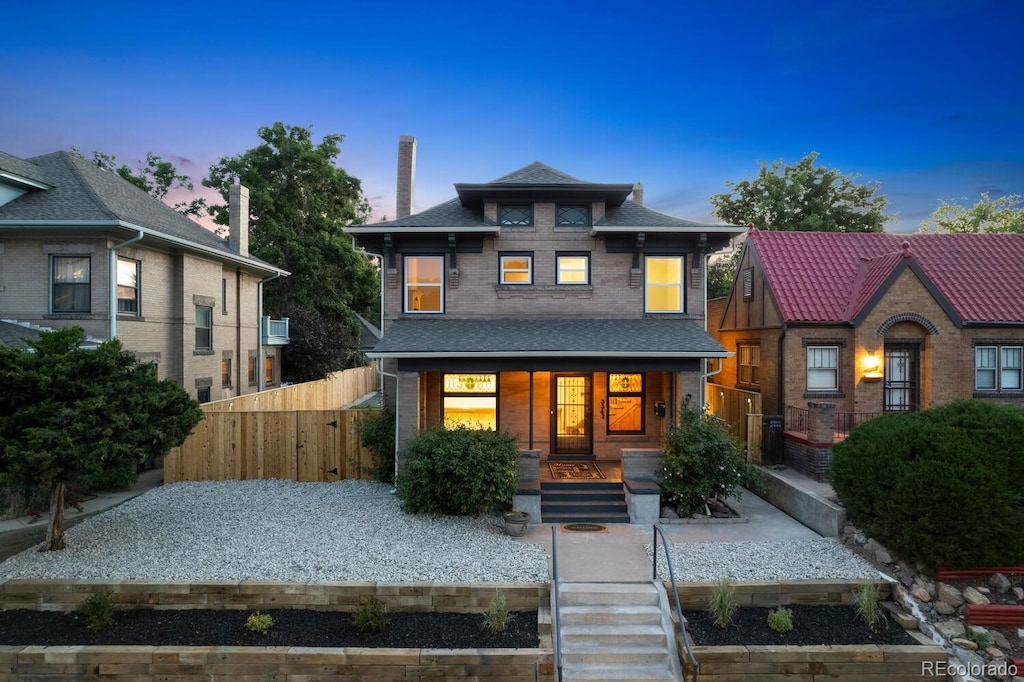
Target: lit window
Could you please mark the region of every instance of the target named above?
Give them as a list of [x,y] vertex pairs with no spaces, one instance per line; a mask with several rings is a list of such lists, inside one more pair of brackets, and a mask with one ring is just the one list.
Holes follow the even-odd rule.
[[589,256],[583,255],[576,255],[570,256],[557,256],[557,284],[589,284]]
[[975,348],[976,362],[976,380],[975,389],[981,391],[1020,391],[1024,386],[1022,380],[1024,372],[1024,346],[996,346],[979,346]]
[[640,434],[644,432],[644,375],[640,373],[608,373],[608,422],[607,429],[609,434],[618,433]]
[[271,385],[275,383],[275,356],[269,355],[264,358],[264,385]]
[[213,316],[212,307],[204,306],[195,306],[195,350],[212,350]]
[[838,390],[838,346],[807,346],[807,391],[833,391]]
[[248,365],[248,381],[249,385],[255,385],[257,381],[258,361],[257,357],[253,356],[249,358]]
[[223,359],[221,364],[222,386],[225,387],[231,387],[232,383],[231,376],[231,367],[232,363],[231,359]]
[[754,385],[759,385],[760,346],[757,344],[738,344],[737,348],[738,364],[738,374],[737,378],[739,383]]
[[447,428],[467,427],[465,428],[497,430],[497,374],[443,374],[443,424]]
[[138,315],[140,311],[139,300],[139,261],[117,258],[117,314]]
[[528,284],[532,283],[532,256],[528,255],[502,255],[500,258],[500,284]]
[[51,306],[52,312],[70,312],[87,313],[91,311],[91,262],[88,256],[67,257],[63,256],[53,256],[52,261],[52,273]]
[[591,224],[590,211],[590,207],[585,205],[558,205],[556,212],[556,225],[563,226],[588,226]]
[[663,312],[678,313],[684,312],[683,295],[683,256],[663,257],[648,256],[645,260],[646,285],[645,290],[645,311],[657,313]]
[[533,206],[528,205],[503,205],[499,207],[499,224],[505,226],[529,226],[533,225]]
[[443,313],[443,278],[444,256],[408,256],[404,258],[405,268],[405,312],[434,313]]

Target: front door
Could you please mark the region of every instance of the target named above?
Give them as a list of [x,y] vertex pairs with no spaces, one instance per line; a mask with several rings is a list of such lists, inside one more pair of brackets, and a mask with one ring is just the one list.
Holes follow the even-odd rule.
[[884,396],[883,411],[888,412],[908,412],[917,411],[919,404],[919,347],[915,344],[886,344],[884,351]]
[[552,452],[556,454],[588,454],[592,452],[592,416],[591,403],[592,395],[590,375],[555,375],[553,389],[553,425],[552,430],[555,435]]

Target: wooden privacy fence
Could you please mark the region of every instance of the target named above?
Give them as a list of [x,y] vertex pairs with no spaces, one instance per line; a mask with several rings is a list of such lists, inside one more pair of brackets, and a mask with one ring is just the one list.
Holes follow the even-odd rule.
[[341,408],[378,389],[379,385],[379,375],[375,365],[362,366],[333,373],[323,380],[302,383],[203,404],[203,412],[238,411],[328,410]]
[[709,412],[719,417],[728,424],[732,433],[746,446],[748,459],[760,460],[761,448],[761,430],[760,426],[761,404],[761,394],[748,391],[708,382],[707,393]]
[[346,479],[372,479],[379,462],[369,449],[360,445],[359,426],[364,418],[379,413],[377,409],[354,410],[254,411],[209,412],[181,447],[169,451],[164,461],[164,479],[166,483],[188,481],[278,479],[315,482],[328,482]]

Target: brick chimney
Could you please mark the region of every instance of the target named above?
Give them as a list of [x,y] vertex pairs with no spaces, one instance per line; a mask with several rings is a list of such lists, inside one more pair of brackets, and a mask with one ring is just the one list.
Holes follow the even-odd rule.
[[402,135],[399,139],[399,145],[397,171],[397,185],[396,218],[400,219],[411,215],[412,211],[414,192],[416,153],[417,141],[414,136]]
[[249,192],[247,188],[238,184],[233,184],[229,190],[229,245],[243,256],[249,256]]
[[643,205],[644,198],[643,193],[643,186],[641,182],[637,181],[634,186],[631,197],[634,202],[640,205]]

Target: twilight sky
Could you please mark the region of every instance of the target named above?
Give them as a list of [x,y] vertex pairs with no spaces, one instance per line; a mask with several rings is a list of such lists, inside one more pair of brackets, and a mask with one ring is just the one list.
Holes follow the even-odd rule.
[[345,134],[339,165],[361,180],[378,218],[393,216],[398,136],[418,137],[415,211],[454,197],[453,182],[487,182],[537,159],[586,181],[615,183],[643,181],[646,205],[675,216],[711,220],[709,196],[723,190],[725,182],[755,177],[759,161],[796,161],[811,150],[820,152],[818,163],[880,183],[897,231],[913,231],[943,200],[972,205],[980,194],[1024,193],[1024,4],[1015,0],[805,0],[709,2],[572,2],[521,0],[515,3],[381,0],[289,3],[14,2],[4,9],[0,59],[0,150],[25,158],[75,146],[86,154],[101,150],[134,168],[149,150],[175,163],[198,184],[213,161],[258,145],[257,127],[275,122],[313,126],[314,134]]

